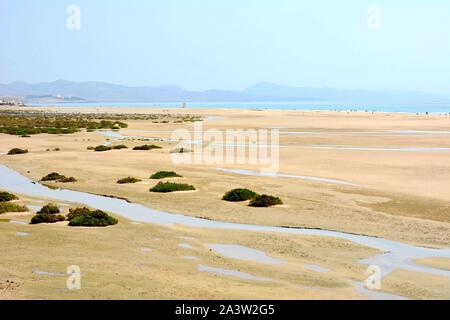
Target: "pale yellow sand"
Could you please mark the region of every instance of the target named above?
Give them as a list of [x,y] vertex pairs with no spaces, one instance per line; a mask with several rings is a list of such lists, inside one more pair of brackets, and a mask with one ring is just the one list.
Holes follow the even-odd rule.
[[[102,143],[106,139],[99,134],[81,132],[73,135],[57,136],[40,135],[28,138],[0,135],[0,154],[14,147],[29,148],[30,154],[15,156],[0,155],[1,162],[36,180],[53,171],[79,179],[75,184],[56,185],[71,189],[118,196],[165,211],[225,221],[282,226],[304,226],[372,235],[418,245],[434,247],[450,247],[450,152],[423,152],[367,151],[315,149],[307,147],[315,144],[387,147],[450,147],[450,134],[399,136],[349,133],[400,130],[450,131],[450,116],[389,114],[281,111],[210,110],[179,110],[168,111],[204,115],[221,115],[223,119],[203,122],[204,128],[255,128],[282,127],[281,131],[317,131],[328,135],[281,135],[281,143],[296,146],[281,149],[279,172],[344,180],[354,182],[358,187],[334,185],[294,179],[242,176],[216,171],[216,166],[196,165],[173,166],[169,153],[175,145],[167,142],[154,142],[165,149],[145,152],[126,150],[97,153],[85,149]],[[190,230],[186,231],[197,239],[193,247],[200,252],[180,252],[178,237],[181,230],[148,225],[133,225],[122,219],[122,224],[108,229],[76,230],[58,226],[27,226],[34,236],[17,239],[6,232],[1,233],[8,252],[0,272],[22,283],[9,297],[33,298],[62,298],[56,287],[65,285],[60,279],[36,278],[29,271],[34,268],[46,269],[53,265],[59,270],[76,257],[87,263],[89,272],[86,291],[67,294],[63,298],[278,298],[362,298],[350,284],[349,279],[363,280],[366,276],[364,267],[357,264],[357,259],[369,256],[374,251],[338,240],[288,236]],[[283,259],[299,259],[289,264],[270,268],[216,257],[206,249],[205,243],[218,241],[241,244],[260,249]],[[245,205],[220,201],[224,192],[237,187],[244,187],[281,197],[286,205],[267,209],[250,208]],[[240,270],[264,277],[274,278],[278,284],[250,283],[196,272],[196,262],[179,259],[178,255],[195,255],[208,265]],[[149,175],[160,170],[173,170],[185,176],[182,182],[196,185],[198,193],[155,194],[147,191],[159,181],[148,180]],[[387,291],[417,298],[445,297],[449,291],[436,282],[418,281],[406,290],[396,283],[386,287]],[[178,128],[192,129],[193,124],[155,124],[150,121],[128,121],[130,130],[160,130],[169,132],[125,134],[170,138],[170,130]],[[331,269],[331,273],[311,275],[301,267],[304,263],[317,263]],[[145,182],[132,185],[116,185],[116,180],[127,176],[141,178]],[[61,247],[51,246],[52,250],[41,250],[43,243],[50,243],[54,237],[61,240]],[[142,113],[159,111],[118,109],[109,108],[107,112]],[[0,228],[12,231],[19,226],[0,222]],[[157,248],[152,238],[160,238],[163,251]],[[236,165],[227,167],[259,170],[247,165]],[[140,252],[142,246],[154,249],[151,253]],[[144,143],[135,141],[124,143],[131,147]],[[21,267],[15,270],[12,265],[19,258]],[[322,288],[318,290],[305,290],[302,286]],[[45,150],[60,147],[59,153]],[[98,110],[78,108],[84,112]]]

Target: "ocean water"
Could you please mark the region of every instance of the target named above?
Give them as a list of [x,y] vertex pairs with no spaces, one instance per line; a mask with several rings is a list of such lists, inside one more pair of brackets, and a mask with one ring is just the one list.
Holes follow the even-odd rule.
[[[288,102],[284,101],[280,102],[275,101],[273,102],[190,102],[186,103],[186,108],[221,109],[266,110],[331,110],[346,111],[350,110],[357,111],[380,112],[427,113],[445,113],[450,114],[450,101],[423,103],[384,104],[360,104],[340,102]],[[32,106],[88,107],[94,107],[98,108],[105,107],[140,108],[162,108],[166,109],[179,108],[183,106],[183,102],[60,102],[58,103],[28,103]]]

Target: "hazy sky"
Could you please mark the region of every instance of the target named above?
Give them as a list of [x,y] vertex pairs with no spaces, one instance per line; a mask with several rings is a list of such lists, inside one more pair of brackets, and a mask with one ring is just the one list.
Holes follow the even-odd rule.
[[[106,1],[94,0],[56,1],[52,0],[0,0],[0,83],[21,80],[36,82],[64,79],[77,81],[94,80],[130,85],[156,86],[170,84],[193,90],[217,88],[224,89],[242,89],[261,80],[292,86],[326,86],[355,89],[417,89],[438,92],[450,92],[450,0],[349,0],[345,1],[261,0],[113,0]],[[81,10],[81,30],[69,30],[66,24],[68,17],[67,6],[77,4]],[[368,12],[369,5],[377,5],[381,10],[380,20]]]

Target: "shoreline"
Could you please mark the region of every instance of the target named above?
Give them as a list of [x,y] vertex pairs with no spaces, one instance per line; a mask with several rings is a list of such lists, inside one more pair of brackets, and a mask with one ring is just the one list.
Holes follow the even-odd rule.
[[82,113],[82,110],[95,109],[99,111],[109,109],[117,109],[122,111],[127,110],[139,110],[152,111],[175,111],[184,113],[187,111],[223,111],[221,112],[232,111],[261,112],[268,111],[291,112],[304,112],[302,113],[312,112],[366,114],[383,114],[430,116],[450,116],[450,103],[448,109],[440,111],[415,110],[381,110],[381,108],[357,107],[340,108],[336,107],[310,108],[294,107],[296,108],[268,107],[257,106],[258,102],[255,102],[255,107],[224,106],[222,107],[214,106],[214,102],[204,104],[211,104],[204,106],[189,106],[185,108],[179,106],[179,104],[172,106],[164,106],[164,103],[152,105],[152,103],[142,103],[146,106],[140,106],[141,103],[123,103],[123,105],[119,102],[111,102],[99,105],[95,105],[96,103],[74,103],[68,102],[66,103],[55,103],[32,104],[21,106],[14,106],[0,105],[0,110],[7,109],[16,109],[25,110],[25,109],[46,111],[45,110],[61,109],[65,111],[72,109]]

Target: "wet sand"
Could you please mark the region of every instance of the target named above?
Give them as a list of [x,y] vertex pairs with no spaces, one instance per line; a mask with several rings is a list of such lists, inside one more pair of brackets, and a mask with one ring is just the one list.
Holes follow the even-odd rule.
[[[219,117],[204,121],[204,128],[257,128],[280,127],[282,145],[345,145],[387,149],[383,150],[347,150],[283,147],[280,156],[280,172],[287,175],[328,179],[328,182],[283,177],[245,176],[217,171],[218,166],[176,166],[170,162],[170,152],[175,144],[169,141],[158,142],[164,149],[141,153],[126,150],[97,153],[86,150],[87,146],[102,144],[106,138],[100,134],[82,132],[68,136],[35,136],[28,138],[0,135],[0,154],[14,147],[30,149],[30,154],[12,157],[1,155],[0,162],[35,180],[53,171],[78,178],[78,183],[63,186],[75,190],[123,197],[158,210],[228,222],[280,226],[317,228],[375,236],[420,246],[446,248],[450,247],[450,194],[448,187],[450,176],[450,153],[436,148],[450,148],[449,117],[432,115],[428,117],[404,114],[383,114],[283,111],[203,110],[179,110],[179,112]],[[131,293],[126,297],[136,297],[141,289],[143,297],[207,297],[212,298],[253,297],[270,298],[274,284],[244,284],[248,291],[239,291],[236,287],[240,281],[197,271],[197,265],[240,271],[262,278],[271,278],[289,288],[283,296],[288,299],[325,297],[338,298],[363,298],[348,279],[361,281],[366,277],[365,269],[357,260],[372,255],[372,248],[358,249],[342,240],[328,238],[329,248],[316,254],[318,242],[305,236],[295,236],[296,241],[311,241],[312,246],[300,254],[289,242],[279,242],[276,235],[247,235],[241,232],[224,235],[209,231],[196,231],[194,243],[179,239],[172,243],[177,258],[161,253],[153,243],[138,243],[129,254],[132,260],[144,254],[167,260],[159,267],[152,264],[153,271],[159,270],[162,277],[173,277],[173,289],[177,286],[176,279],[187,273],[194,278],[199,294],[184,287],[171,295],[153,279],[144,286],[130,281]],[[74,231],[63,226],[26,226],[0,223],[0,228],[20,228],[1,239],[8,243],[16,239],[27,242],[30,258],[59,260],[51,250],[38,254],[40,243],[31,243],[36,236],[49,236],[55,230],[68,241],[80,240],[80,245],[73,245],[79,254],[83,245],[92,248],[82,253],[82,260],[93,256],[96,246],[112,246],[116,241],[109,237],[110,231],[100,230]],[[288,261],[299,259],[297,263],[263,267],[253,262],[244,262],[209,254],[208,243],[221,243],[232,235],[238,235],[240,244],[230,238],[228,244],[244,246],[266,252],[269,256]],[[247,187],[259,192],[280,196],[287,206],[264,209],[249,208],[245,204],[227,203],[220,200],[224,192],[236,187]],[[173,170],[185,176],[184,183],[194,184],[200,191],[195,193],[159,195],[147,192],[156,181],[145,180],[157,170]],[[192,130],[192,124],[155,124],[150,121],[128,121],[130,128],[121,134],[169,139],[171,130],[182,127]],[[38,292],[39,284],[31,284],[28,276],[24,276],[33,265],[21,254],[24,267],[14,272],[7,267],[0,269],[1,274],[27,279],[14,295],[27,297]],[[436,296],[444,292],[437,284],[422,282],[410,292],[401,289],[396,284],[385,289],[391,293],[413,298]],[[151,239],[155,236],[167,241],[167,235],[156,227],[127,223],[117,227],[125,234],[142,228],[148,231],[136,237]],[[108,276],[96,273],[98,287],[90,291],[95,297],[120,296],[109,289],[99,289]],[[126,176],[134,176],[144,179],[147,184],[119,186],[114,182]],[[224,288],[218,292],[202,286],[203,277],[215,279]],[[318,265],[332,271],[323,273],[305,270],[304,264]],[[104,239],[105,244],[87,244],[91,233]],[[248,165],[225,166],[230,170],[260,170]],[[125,264],[112,268],[129,280]],[[106,256],[93,260],[89,268],[105,263]],[[130,146],[143,144],[139,141],[121,141]],[[192,244],[193,250],[178,247],[180,243]],[[14,232],[30,232],[27,237],[17,237]],[[423,148],[406,152],[391,149],[406,148]],[[111,110],[115,112],[144,112],[144,110]],[[353,185],[339,185],[332,181],[349,181]],[[200,261],[183,259],[184,255],[198,257]],[[63,257],[69,260],[70,253],[63,253],[60,262],[62,266]],[[397,272],[386,276],[386,281],[392,277],[398,278]],[[340,245],[352,250],[340,253]],[[61,148],[61,152],[46,152],[57,147]],[[152,248],[152,252],[143,252],[141,248]],[[333,292],[325,287],[342,288]],[[11,257],[19,258],[16,253],[9,251]],[[306,290],[309,285],[321,290]],[[291,132],[307,132],[316,134],[295,134]],[[286,281],[300,286],[291,288]],[[117,252],[125,250],[118,243]],[[43,295],[54,295],[48,289]],[[259,237],[265,238],[264,245],[260,243]],[[169,232],[177,234],[177,227]],[[47,270],[45,262],[40,270]],[[172,269],[176,262],[181,267]]]

